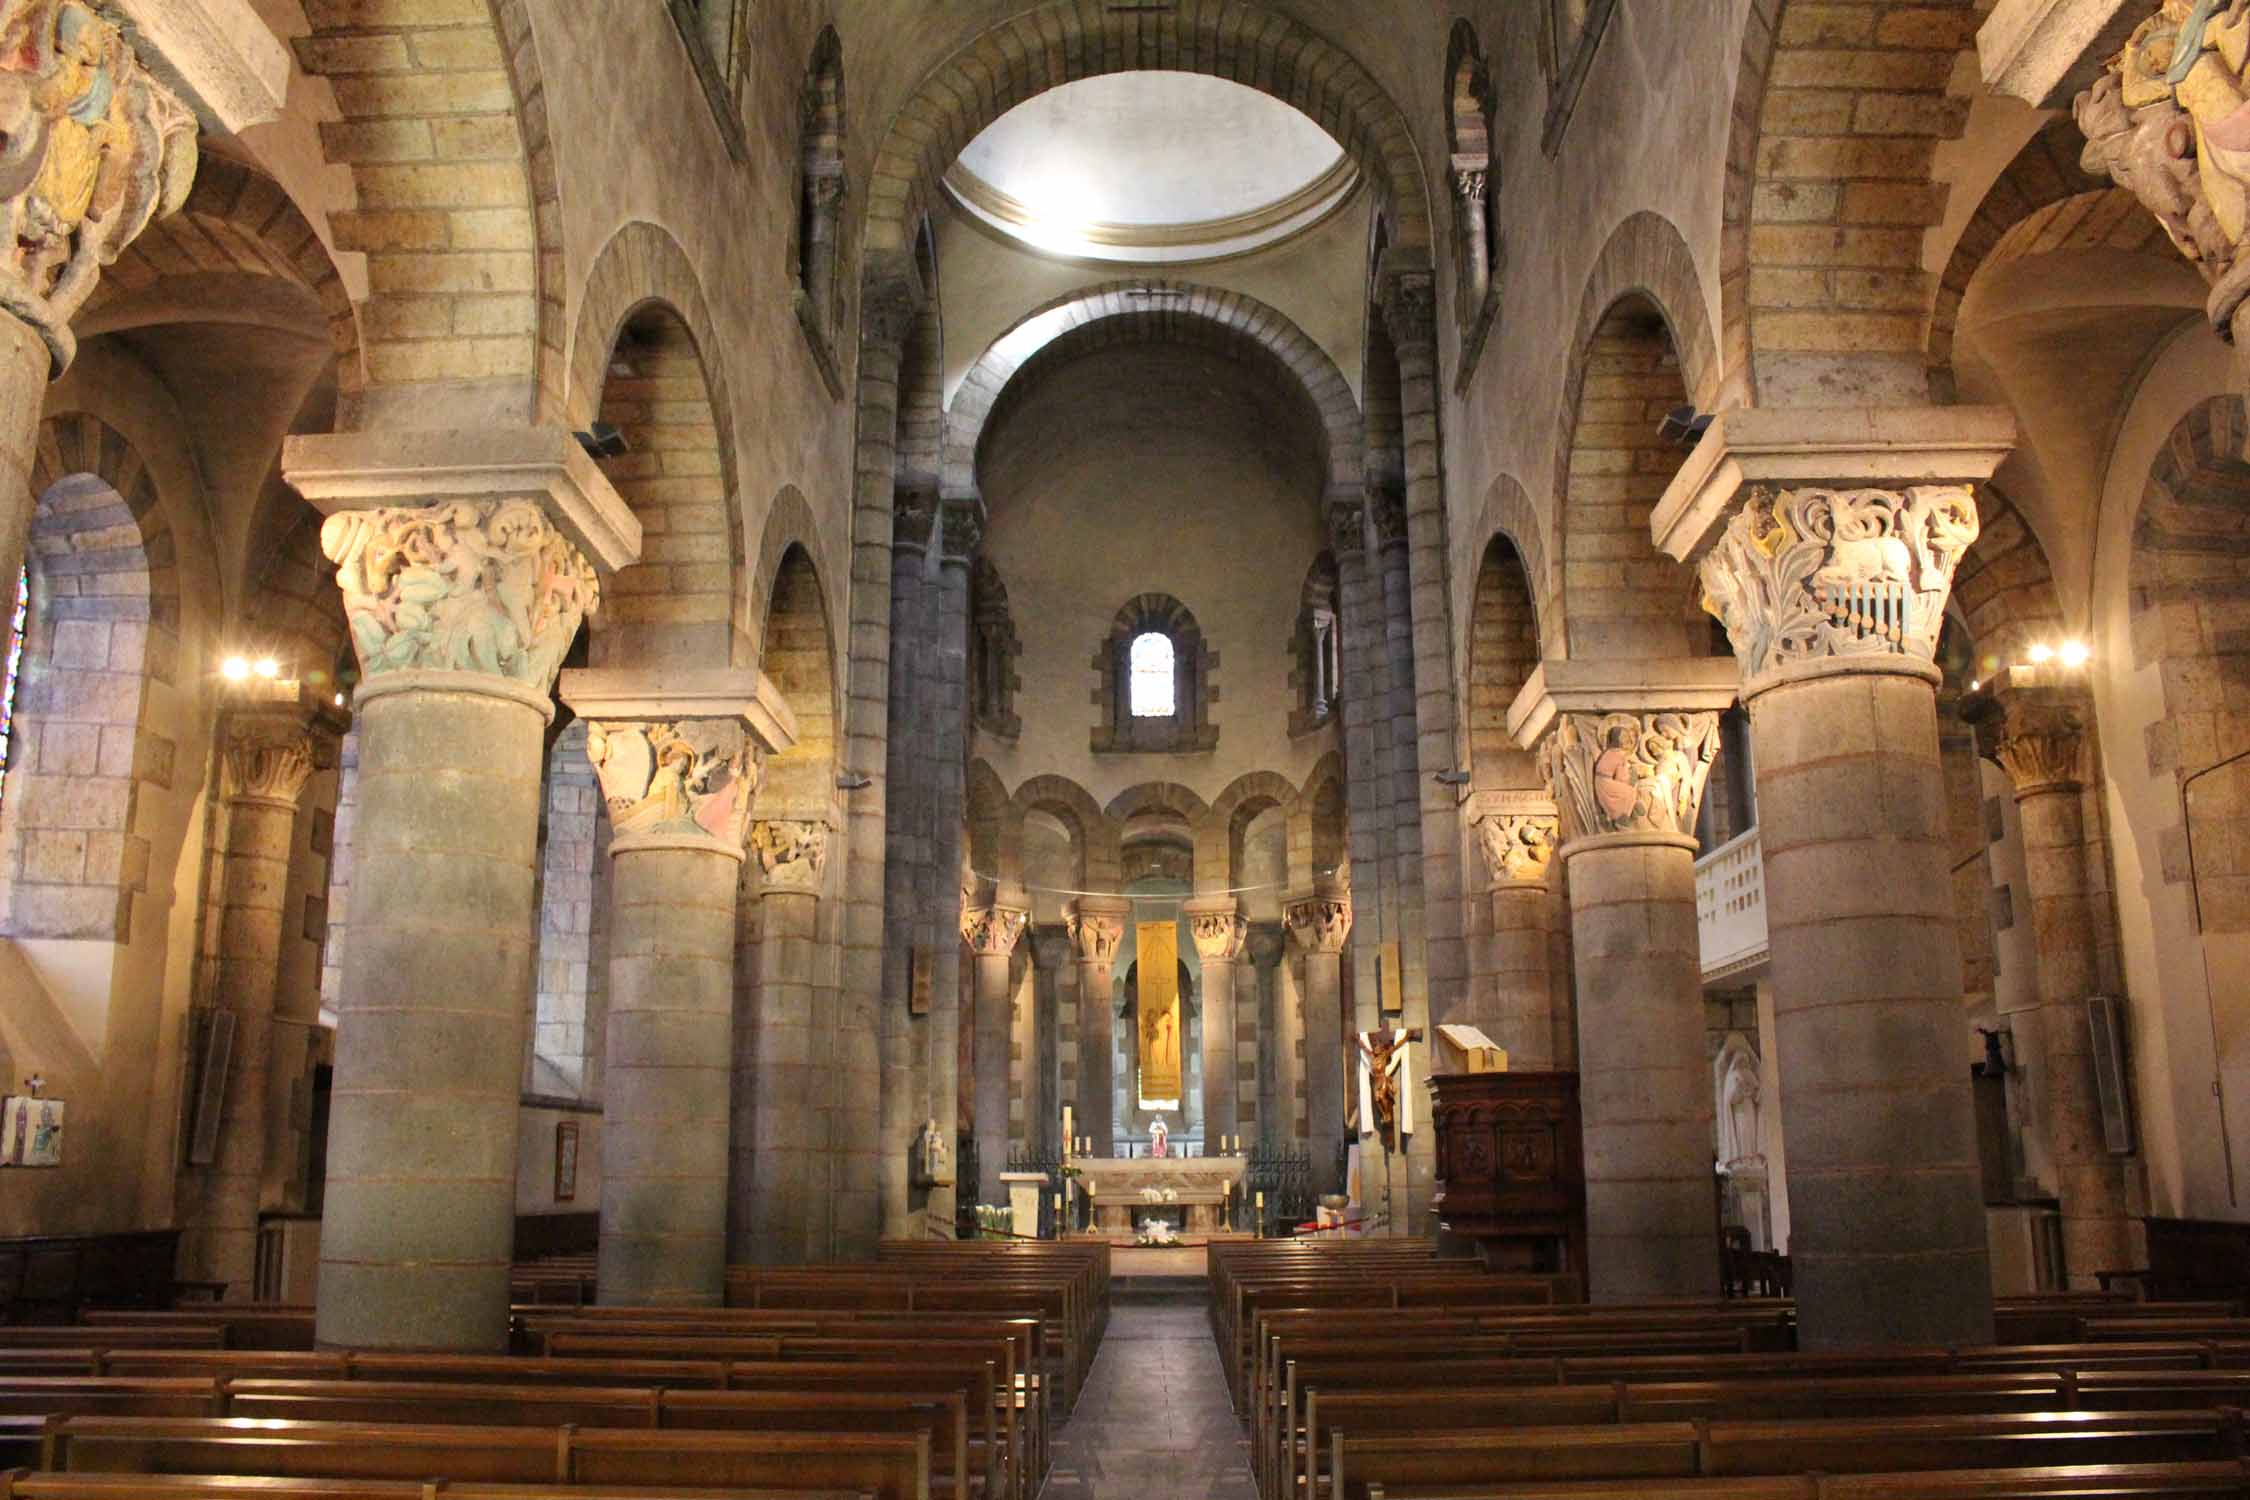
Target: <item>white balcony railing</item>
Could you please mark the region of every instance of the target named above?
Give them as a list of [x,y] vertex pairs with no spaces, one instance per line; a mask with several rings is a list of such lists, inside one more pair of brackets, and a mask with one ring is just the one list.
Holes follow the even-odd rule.
[[1696,861],[1698,921],[1703,979],[1707,982],[1746,974],[1764,964],[1768,956],[1768,929],[1762,849],[1759,830],[1754,827]]

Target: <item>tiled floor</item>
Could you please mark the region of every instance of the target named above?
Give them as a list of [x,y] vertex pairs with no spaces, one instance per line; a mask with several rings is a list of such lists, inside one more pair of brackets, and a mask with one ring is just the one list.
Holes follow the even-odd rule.
[[1185,1300],[1114,1303],[1107,1333],[1075,1412],[1056,1436],[1053,1469],[1042,1500],[1254,1500],[1246,1440],[1232,1413],[1219,1360],[1202,1304]]

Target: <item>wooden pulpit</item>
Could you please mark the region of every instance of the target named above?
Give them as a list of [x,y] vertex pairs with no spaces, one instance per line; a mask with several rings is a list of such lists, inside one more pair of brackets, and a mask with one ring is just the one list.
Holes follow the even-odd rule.
[[1578,1077],[1574,1072],[1493,1072],[1440,1075],[1433,1079],[1438,1189],[1435,1205],[1443,1231],[1475,1242],[1486,1263],[1494,1268],[1586,1274],[1586,1203]]

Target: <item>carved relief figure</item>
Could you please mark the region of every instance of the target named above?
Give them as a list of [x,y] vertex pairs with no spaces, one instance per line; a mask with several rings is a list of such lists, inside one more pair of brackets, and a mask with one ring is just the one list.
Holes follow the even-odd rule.
[[2138,27],[2102,78],[2076,100],[2075,114],[2088,143],[2082,158],[2086,170],[2106,173],[2142,200],[2181,250],[2214,286],[2206,311],[2223,336],[2231,336],[2232,316],[2250,290],[2250,268],[2238,263],[2250,210],[2250,0],[2166,0]]
[[1558,795],[1567,799],[1585,833],[1629,832],[1686,833],[1693,829],[1702,791],[1717,750],[1717,715],[1709,713],[1566,715],[1548,749]]
[[1699,566],[1704,608],[1723,622],[1747,677],[1820,658],[1890,654],[1928,661],[1933,656],[1955,567],[1979,531],[1975,501],[1966,486],[1919,486],[1902,491],[1755,491]]
[[485,672],[544,688],[550,686],[581,621],[598,607],[599,590],[593,567],[531,501],[457,502],[428,508],[338,512],[327,519],[320,534],[325,555],[334,562],[360,664],[368,676],[409,668]]
[[586,746],[618,834],[705,835],[741,846],[759,774],[753,743],[739,720],[716,719],[664,724],[590,724]]
[[6,274],[0,276],[0,304],[40,329],[59,367],[68,363],[75,345],[66,324],[94,290],[100,267],[112,262],[152,219],[178,210],[191,189],[198,157],[196,120],[186,105],[147,78],[119,28],[80,0],[0,0],[0,200],[4,200]]
[[1545,881],[1556,849],[1558,822],[1554,817],[1535,814],[1495,814],[1478,821],[1477,829],[1488,868],[1496,881],[1508,884],[1536,884]]

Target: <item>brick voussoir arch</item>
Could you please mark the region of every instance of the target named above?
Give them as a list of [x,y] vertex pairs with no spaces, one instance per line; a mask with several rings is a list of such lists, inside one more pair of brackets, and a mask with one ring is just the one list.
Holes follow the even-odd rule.
[[[454,0],[442,5],[328,5],[312,7],[313,30],[293,44],[305,72],[330,81],[343,119],[322,129],[327,158],[352,173],[359,207],[333,217],[337,248],[368,255],[370,299],[363,311],[367,384],[380,386],[463,380],[522,382],[526,395],[525,419],[555,420],[562,408],[564,259],[558,169],[544,95],[543,74],[525,0]],[[414,303],[413,317],[392,313],[393,301]]]
[[89,318],[174,274],[245,273],[270,276],[300,286],[318,301],[338,360],[338,387],[347,394],[363,388],[366,378],[359,316],[325,243],[278,183],[263,174],[227,158],[205,155],[190,193],[178,214],[150,226],[103,275],[86,305]]
[[1240,833],[1249,820],[1271,808],[1293,809],[1299,801],[1299,789],[1276,771],[1254,771],[1237,778],[1212,802],[1209,814],[1194,829],[1197,884],[1215,889],[1234,884],[1240,874],[1236,854]]
[[1106,806],[1105,815],[1120,829],[1133,818],[1150,814],[1174,816],[1187,823],[1192,829],[1201,825],[1209,816],[1209,807],[1193,790],[1177,783],[1163,782],[1140,783],[1120,793]]
[[1045,774],[1029,778],[1016,790],[1013,800],[1019,822],[1024,815],[1037,810],[1067,821],[1077,834],[1086,888],[1097,891],[1116,891],[1122,878],[1122,862],[1118,830],[1099,803],[1077,782],[1061,775]]
[[2030,524],[1998,486],[1988,483],[1977,490],[1980,532],[1958,564],[1950,596],[1976,645],[1979,676],[1989,676],[2003,664],[2019,660],[2029,644],[2061,633],[2063,614],[2046,550]]
[[[1568,596],[1565,586],[1571,463],[1592,344],[1604,321],[1619,302],[1637,295],[1652,303],[1666,324],[1689,399],[1701,410],[1712,410],[1721,397],[1722,370],[1702,288],[1688,245],[1668,218],[1641,210],[1626,218],[1610,236],[1588,275],[1574,329],[1557,418],[1549,548],[1532,582],[1542,626],[1542,639],[1554,655],[1567,655]],[[1524,548],[1525,537],[1511,534],[1529,571],[1534,565],[1534,553]]]
[[1228,79],[1272,95],[1307,114],[1337,139],[1380,189],[1390,243],[1405,262],[1428,264],[1432,215],[1420,161],[1403,113],[1358,62],[1299,22],[1238,0],[1183,0],[1171,10],[1123,10],[1083,0],[1055,0],[993,26],[938,67],[896,116],[875,157],[864,245],[870,254],[905,250],[910,227],[932,206],[943,174],[977,133],[1012,107],[1059,84],[1113,72],[1147,69],[1190,71]]
[[[977,451],[994,409],[1017,374],[1052,351],[1064,358],[1082,342],[1174,341],[1199,343],[1263,365],[1286,378],[1275,384],[1293,389],[1311,404],[1327,437],[1330,487],[1357,485],[1363,465],[1364,433],[1358,402],[1333,359],[1284,313],[1252,297],[1194,283],[1139,278],[1082,288],[1032,310],[985,350],[960,383],[945,422],[944,486],[949,495],[974,494]],[[1012,347],[1017,331],[1045,319],[1055,325],[1038,344],[1023,348]]]
[[1456,618],[1463,645],[1456,659],[1465,663],[1469,658],[1467,639],[1474,626],[1472,604],[1481,558],[1494,535],[1504,536],[1515,549],[1530,585],[1541,642],[1549,637],[1549,591],[1554,581],[1547,564],[1545,529],[1524,486],[1512,474],[1502,473],[1491,482],[1467,536],[1474,542],[1473,550],[1463,554],[1454,575],[1457,594]]
[[792,546],[801,547],[814,562],[816,574],[823,580],[823,596],[832,618],[828,622],[832,639],[835,635],[835,602],[826,586],[827,570],[823,565],[818,519],[809,503],[795,485],[785,485],[776,495],[768,513],[748,581],[739,637],[755,662],[763,659],[764,645],[763,634],[770,609],[773,590],[782,563]]

